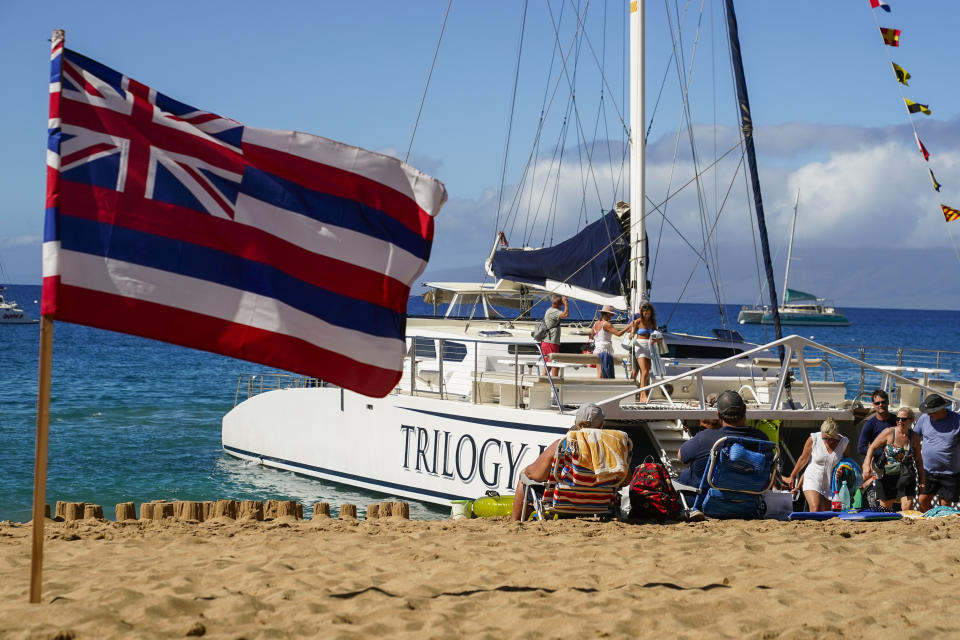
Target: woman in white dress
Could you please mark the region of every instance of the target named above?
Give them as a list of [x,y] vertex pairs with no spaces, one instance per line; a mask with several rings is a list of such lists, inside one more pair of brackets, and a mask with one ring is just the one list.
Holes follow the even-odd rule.
[[810,511],[831,511],[831,475],[836,466],[845,455],[849,442],[848,438],[839,433],[835,421],[830,417],[822,423],[820,432],[811,434],[795,467],[787,479],[790,490],[794,489],[798,475],[803,472],[802,489]]
[[598,378],[615,378],[612,336],[621,336],[627,331],[629,327],[619,330],[614,327],[610,321],[616,311],[611,305],[603,305],[599,319],[593,327],[593,332],[595,348],[593,353],[601,360],[598,369]]

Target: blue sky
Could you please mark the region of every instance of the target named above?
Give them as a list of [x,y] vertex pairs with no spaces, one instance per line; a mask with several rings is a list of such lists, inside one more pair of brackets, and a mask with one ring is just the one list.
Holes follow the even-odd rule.
[[[904,94],[933,108],[933,116],[916,120],[943,191],[934,194],[918,152],[867,0],[739,0],[737,7],[772,242],[782,258],[793,200],[799,187],[801,203],[792,280],[843,305],[959,308],[958,259],[937,203],[960,204],[960,86],[957,82],[960,4],[953,0],[891,0],[893,14],[877,13],[882,25],[903,29],[901,47],[890,52],[914,76]],[[0,76],[5,87],[2,114],[7,125],[0,153],[0,280],[39,283],[50,30],[64,27],[68,46],[184,102],[259,127],[300,130],[404,157],[448,2],[419,0],[408,2],[213,2],[191,3],[69,2],[0,2]],[[530,1],[513,123],[515,134],[499,199],[523,5],[519,2],[454,2],[409,162],[445,181],[451,199],[437,221],[435,251],[426,276],[456,277],[481,264],[496,233],[497,201],[509,199],[521,176],[545,93],[545,72],[555,45],[550,17],[569,27],[574,3]],[[587,13],[592,45],[602,58],[608,80],[604,128],[583,108],[586,137],[544,138],[539,151],[545,156],[561,146],[570,157],[595,138],[623,142],[612,103],[623,109],[621,38],[624,2],[594,2]],[[757,296],[750,232],[739,212],[718,228],[725,302],[752,302]],[[696,65],[726,69],[726,49],[718,40],[721,2],[709,0],[697,34],[698,2],[668,2],[688,12],[683,25],[687,56],[697,40]],[[693,89],[695,130],[707,131],[701,142],[730,140],[736,120],[725,79]],[[525,223],[514,223],[510,237],[536,242],[570,230],[600,210],[606,191],[576,208],[584,190],[572,178],[560,185],[550,233],[518,231]],[[676,104],[664,99],[656,113],[647,174],[654,192],[666,193],[679,116]],[[691,268],[681,240],[664,235],[656,271],[655,300],[679,297]],[[648,0],[648,106],[667,67],[669,47],[662,2]],[[591,53],[582,50],[576,83],[578,104],[596,100],[600,85]],[[706,274],[697,272],[683,294],[686,302],[711,300]],[[678,197],[676,225],[693,230],[699,223]],[[562,114],[566,88],[562,81],[553,113]],[[724,207],[731,211],[745,199],[739,195]]]

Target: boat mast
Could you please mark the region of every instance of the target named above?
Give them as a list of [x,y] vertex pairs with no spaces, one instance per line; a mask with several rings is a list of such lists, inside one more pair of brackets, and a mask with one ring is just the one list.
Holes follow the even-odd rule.
[[[730,50],[735,73],[736,87],[742,120],[741,124],[754,196],[754,201],[768,288],[771,311],[776,339],[782,338],[782,332],[776,290],[763,207],[754,143],[752,119],[744,73],[735,11],[732,0],[725,0]],[[781,347],[780,355],[783,360],[783,348]]]
[[649,288],[647,278],[647,262],[645,222],[645,102],[644,75],[645,50],[644,41],[645,0],[628,0],[630,15],[630,217],[630,276],[631,280],[630,303],[632,312],[638,312],[641,300],[649,297]]
[[798,190],[794,210],[791,231],[789,239],[788,252],[787,256],[784,282],[783,301],[783,305],[786,305],[787,301],[787,297],[789,274],[790,269],[795,229],[799,199],[799,188]]

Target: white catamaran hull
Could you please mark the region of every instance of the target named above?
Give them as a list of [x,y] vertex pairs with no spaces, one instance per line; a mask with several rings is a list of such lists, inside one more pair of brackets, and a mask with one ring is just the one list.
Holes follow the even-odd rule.
[[226,452],[240,458],[259,461],[265,465],[380,492],[438,504],[448,504],[450,500],[482,496],[488,489],[507,494],[513,493],[519,471],[532,462],[547,445],[564,434],[571,425],[571,416],[555,413],[526,411],[523,422],[517,422],[517,410],[393,394],[378,400],[334,387],[316,388],[276,390],[254,396],[239,404],[223,418],[222,442]]

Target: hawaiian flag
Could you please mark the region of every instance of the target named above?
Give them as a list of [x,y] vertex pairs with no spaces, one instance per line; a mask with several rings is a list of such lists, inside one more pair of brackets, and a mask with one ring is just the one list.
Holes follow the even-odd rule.
[[941,206],[946,222],[956,221],[954,220],[960,219],[960,211],[942,204]]
[[894,47],[899,47],[899,42],[901,30],[897,29],[880,27],[881,34],[886,45]]
[[43,314],[57,319],[142,336],[239,358],[319,378],[367,395],[385,396],[401,378],[405,350],[406,308],[410,287],[426,266],[432,245],[434,218],[447,198],[443,184],[398,160],[310,134],[254,128],[181,103],[72,50],[58,38],[53,41],[48,148],[48,182],[43,257]]
[[889,13],[891,10],[890,6],[882,0],[869,0],[871,7],[875,9],[878,8],[882,9]]

